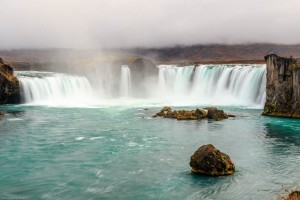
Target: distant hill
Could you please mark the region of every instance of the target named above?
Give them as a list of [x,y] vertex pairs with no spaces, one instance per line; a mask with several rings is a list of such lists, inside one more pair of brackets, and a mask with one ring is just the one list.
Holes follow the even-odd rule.
[[203,63],[207,62],[228,61],[238,61],[263,60],[265,55],[273,53],[278,55],[287,57],[291,56],[296,57],[300,57],[300,45],[286,45],[264,44],[250,44],[248,45],[199,45],[183,47],[164,48],[154,49],[143,49],[143,48],[131,50],[133,54],[141,56],[145,55],[159,62],[174,62],[187,61]]
[[55,49],[33,50],[22,50],[0,51],[0,55],[4,60],[30,62],[63,62],[71,60],[80,60],[116,58],[127,59],[137,57],[147,57],[158,63],[215,63],[246,62],[262,62],[265,55],[273,53],[287,57],[292,56],[296,58],[300,58],[300,45],[287,45],[265,44],[226,45],[215,44],[217,45],[204,45],[184,46],[180,46],[164,48],[143,48],[121,49],[90,50]]

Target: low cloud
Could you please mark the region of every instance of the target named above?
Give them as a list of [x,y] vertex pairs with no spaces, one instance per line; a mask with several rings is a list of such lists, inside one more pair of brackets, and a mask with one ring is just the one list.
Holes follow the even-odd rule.
[[299,10],[300,4],[299,0],[211,0],[93,0],[0,0],[0,49],[33,48],[70,48],[153,47],[159,47],[179,45],[206,44],[213,43],[233,44],[250,43],[270,43],[293,44],[300,43],[300,29],[299,25],[300,14]]

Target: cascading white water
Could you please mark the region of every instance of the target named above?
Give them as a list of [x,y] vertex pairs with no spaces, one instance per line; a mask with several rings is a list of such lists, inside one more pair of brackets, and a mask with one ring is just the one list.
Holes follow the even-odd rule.
[[20,82],[23,101],[26,103],[36,104],[51,105],[73,105],[85,103],[89,103],[93,96],[92,88],[89,82],[85,77],[73,76],[59,73],[43,72],[38,72],[32,71],[30,72],[18,72],[16,73]]
[[[149,103],[168,105],[236,105],[253,106],[262,108],[265,100],[266,74],[266,65],[207,65],[178,67],[173,65],[162,65],[158,66],[159,73],[157,79],[136,83],[132,83],[131,78],[130,67],[123,65],[119,71],[107,70],[102,71],[98,77],[96,72],[92,76],[79,76],[47,72],[17,72],[21,85],[21,89],[23,93],[23,98],[25,103],[44,105],[65,106],[72,105],[86,106],[120,104],[124,105],[130,102],[143,101]],[[133,88],[138,86],[153,89],[144,91],[145,99],[132,99]],[[113,78],[119,76],[120,78]]]
[[121,68],[121,74],[120,91],[120,96],[123,97],[127,97],[127,98],[131,96],[131,83],[130,70],[128,66],[127,65],[123,65]]
[[185,103],[186,104],[199,104],[222,105],[251,105],[255,106],[263,105],[265,100],[266,69],[265,65],[244,66],[236,65],[220,65],[216,66],[210,65],[201,65],[197,67],[192,66],[180,67],[165,65],[161,65],[159,68],[159,79],[160,97],[163,99],[167,99]]

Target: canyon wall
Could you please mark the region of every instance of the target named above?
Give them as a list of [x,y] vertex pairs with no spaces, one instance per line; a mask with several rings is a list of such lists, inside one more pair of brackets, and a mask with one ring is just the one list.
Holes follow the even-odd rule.
[[300,60],[298,59],[277,56],[276,54],[271,54],[264,57],[267,65],[267,75],[266,98],[266,102],[264,108],[263,115],[268,116],[285,117],[300,118]]
[[9,104],[20,103],[20,88],[18,79],[14,76],[14,72],[12,67],[9,65],[5,64],[1,58],[0,59],[0,104]]

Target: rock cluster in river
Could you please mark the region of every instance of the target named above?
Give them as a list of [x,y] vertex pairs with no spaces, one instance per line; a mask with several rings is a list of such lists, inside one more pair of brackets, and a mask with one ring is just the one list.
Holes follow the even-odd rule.
[[203,175],[217,176],[230,175],[234,174],[236,172],[235,167],[232,161],[228,155],[222,152],[215,148],[212,144],[207,144],[209,145],[204,145],[199,148],[191,157],[190,161],[190,165],[192,169],[192,173]]
[[4,63],[2,59],[0,57],[0,104],[13,103],[19,103],[20,101],[20,88],[18,79],[14,76],[14,72],[13,68],[9,65]]
[[208,107],[203,109],[187,110],[172,110],[172,108],[167,106],[165,106],[160,112],[156,113],[153,117],[173,118],[179,120],[195,120],[208,119],[212,119],[217,121],[222,119],[226,119],[229,117],[234,117],[233,115],[229,115],[227,114],[222,110],[220,110],[214,107]]

